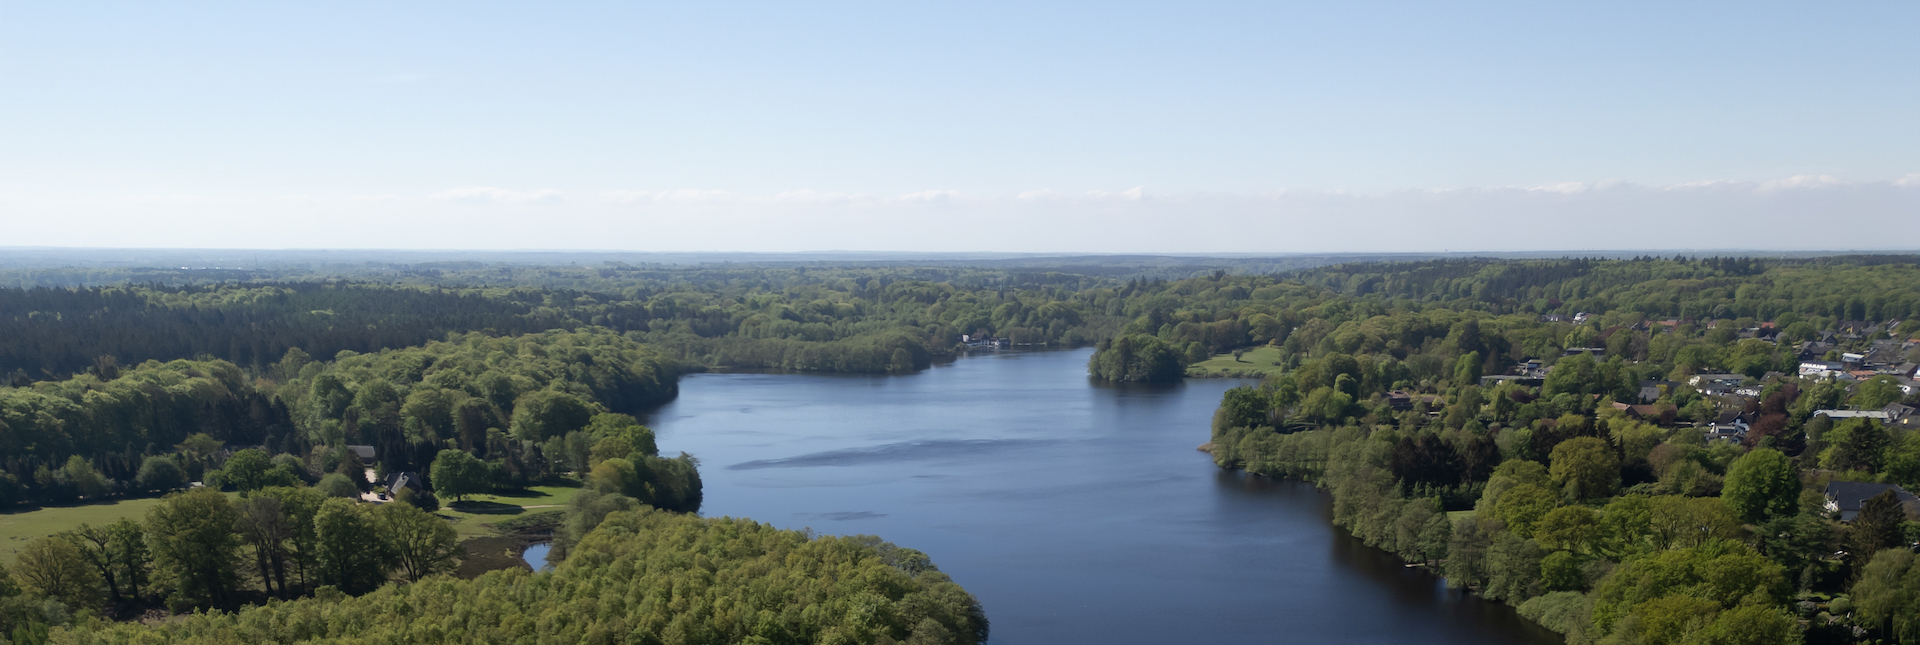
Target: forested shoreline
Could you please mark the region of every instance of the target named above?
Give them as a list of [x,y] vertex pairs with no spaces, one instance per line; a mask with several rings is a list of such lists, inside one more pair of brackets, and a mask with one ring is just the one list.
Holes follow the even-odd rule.
[[[666,456],[637,416],[675,396],[679,376],[692,370],[743,369],[902,374],[980,347],[1095,347],[1087,372],[1108,381],[1174,381],[1218,358],[1268,376],[1261,386],[1229,391],[1214,422],[1210,447],[1219,466],[1314,481],[1332,493],[1340,527],[1583,643],[1853,642],[1854,637],[1920,639],[1904,622],[1915,523],[1883,500],[1848,524],[1830,518],[1818,491],[1830,481],[1920,485],[1920,436],[1877,419],[1837,419],[1820,411],[1917,403],[1900,377],[1836,368],[1802,379],[1803,364],[1909,357],[1920,322],[1920,267],[1914,258],[1641,258],[1618,260],[1450,260],[1334,265],[1261,276],[1212,272],[1176,280],[1122,273],[892,267],[575,267],[402,271],[389,282],[337,280],[2,289],[0,302],[0,503],[18,512],[138,499],[154,504],[141,520],[75,528],[32,541],[0,581],[0,630],[18,642],[341,638],[333,620],[358,620],[398,639],[533,636],[557,619],[566,635],[642,633],[692,642],[979,642],[987,633],[981,607],[917,553],[865,538],[821,538],[737,520],[702,520],[699,463],[690,455]],[[446,578],[464,558],[444,511],[477,508],[471,497],[554,485],[575,489],[563,506],[514,525],[549,533],[563,566],[556,574],[489,573],[472,581]],[[568,594],[620,584],[579,560],[646,573],[622,600],[579,622]],[[478,614],[444,609],[464,597],[524,607]],[[210,610],[156,627],[110,620]],[[665,588],[701,590],[701,602],[666,601]]]
[[[1912,565],[1920,515],[1885,485],[1920,486],[1920,435],[1904,424],[1917,404],[1911,365],[1920,358],[1909,265],[1871,263],[1841,270],[1768,270],[1747,262],[1719,262],[1715,280],[1688,280],[1684,299],[1663,296],[1674,280],[1611,286],[1578,283],[1632,266],[1555,274],[1488,270],[1485,291],[1546,295],[1522,314],[1475,300],[1423,304],[1388,297],[1428,293],[1456,277],[1419,278],[1429,267],[1320,272],[1319,283],[1365,294],[1247,308],[1286,322],[1292,331],[1269,340],[1283,356],[1260,386],[1230,389],[1216,414],[1209,448],[1219,466],[1315,482],[1332,495],[1334,523],[1372,546],[1433,569],[1455,587],[1512,604],[1524,615],[1578,643],[1787,643],[1920,642]],[[1843,520],[1827,485],[1858,481],[1879,492]]]

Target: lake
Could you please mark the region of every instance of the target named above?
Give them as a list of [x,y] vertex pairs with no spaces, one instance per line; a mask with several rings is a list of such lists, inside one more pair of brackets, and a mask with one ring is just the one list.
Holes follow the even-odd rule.
[[1550,644],[1561,640],[1502,606],[1446,589],[1437,578],[1348,537],[1328,523],[1330,499],[1310,485],[1222,471],[1195,447],[1208,440],[1210,419],[1223,391],[1240,381],[1198,380],[1163,386],[1102,384],[1090,380],[1084,367],[1092,350],[985,353],[905,376],[698,373],[682,380],[679,398],[649,415],[664,455],[687,451],[701,460],[706,516],[748,517],[777,526],[833,534],[870,534],[928,553],[939,567],[982,600],[996,644],[1204,642]]

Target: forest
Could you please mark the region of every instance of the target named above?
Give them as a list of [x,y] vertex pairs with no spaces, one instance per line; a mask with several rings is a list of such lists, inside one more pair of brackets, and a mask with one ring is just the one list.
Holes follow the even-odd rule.
[[[1262,383],[1227,392],[1208,445],[1219,466],[1314,481],[1333,494],[1335,522],[1358,537],[1583,643],[1920,642],[1914,524],[1896,498],[1876,498],[1847,523],[1833,518],[1822,492],[1830,481],[1920,486],[1920,439],[1890,422],[1821,412],[1919,403],[1892,374],[1800,379],[1803,364],[1865,354],[1911,364],[1920,320],[1920,266],[1913,257],[1446,260],[1310,265],[1263,274],[1090,266],[1041,269],[950,266],[431,266],[368,273],[0,287],[0,504],[14,511],[136,500],[152,504],[142,517],[35,538],[0,578],[0,635],[20,643],[351,639],[342,625],[364,626],[366,640],[583,639],[645,634],[662,642],[978,643],[988,632],[981,606],[918,553],[870,538],[819,537],[740,520],[702,520],[699,463],[688,455],[664,456],[638,415],[674,397],[682,374],[703,370],[911,373],[996,340],[1009,348],[1093,347],[1088,374],[1110,381],[1170,381],[1199,374],[1192,365],[1260,349]],[[443,517],[485,495],[559,483],[578,488],[561,511],[537,520],[562,564],[554,574],[450,575],[469,557]],[[126,619],[198,611],[153,626]],[[1736,438],[1721,431],[1729,417],[1745,425]]]

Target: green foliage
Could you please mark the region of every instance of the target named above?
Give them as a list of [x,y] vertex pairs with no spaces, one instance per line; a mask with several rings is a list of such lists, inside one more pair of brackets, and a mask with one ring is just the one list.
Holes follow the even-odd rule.
[[490,477],[485,464],[469,453],[454,449],[441,450],[432,463],[430,477],[435,489],[439,494],[453,497],[457,500],[463,500],[466,496],[488,492],[493,488]]
[[147,456],[143,461],[134,481],[141,490],[148,491],[169,492],[185,487],[188,482],[186,475],[175,460],[168,456]]
[[45,537],[28,544],[20,550],[16,557],[15,573],[30,591],[60,601],[72,609],[96,606],[103,596],[102,581],[97,572],[88,565],[80,550],[68,540],[57,537]]
[[1554,483],[1572,500],[1610,497],[1618,489],[1620,465],[1613,448],[1597,437],[1577,437],[1560,443],[1552,449],[1550,474]]
[[1783,603],[1790,589],[1783,568],[1737,542],[1715,540],[1693,547],[1655,553],[1626,560],[1594,590],[1593,620],[1602,633],[1620,628],[1649,642],[1677,642],[1690,631],[1701,628],[1701,618],[1741,604],[1750,596],[1764,603]]
[[328,473],[313,488],[330,497],[353,498],[359,498],[360,490],[344,473]]
[[1494,507],[1494,515],[1519,537],[1527,537],[1532,535],[1535,523],[1544,517],[1558,506],[1561,495],[1551,490],[1532,484],[1521,484],[1504,492]]
[[1877,552],[1861,571],[1859,577],[1850,590],[1850,595],[1861,617],[1867,624],[1886,629],[1887,633],[1903,644],[1920,643],[1920,567],[1916,567],[1916,555],[1908,549],[1885,549]]
[[1801,485],[1797,470],[1785,455],[1769,448],[1760,448],[1744,454],[1729,467],[1722,496],[1732,511],[1744,521],[1757,524],[1776,518],[1797,514]]
[[1111,381],[1134,382],[1165,382],[1179,380],[1183,375],[1183,357],[1171,350],[1165,342],[1153,335],[1124,336],[1101,342],[1089,362],[1089,371],[1094,377]]
[[[353,500],[329,497],[321,506],[314,518],[316,541],[316,581],[351,595],[359,595],[376,589],[387,580],[387,571],[395,557],[393,542],[379,531],[374,515],[367,507]],[[411,509],[406,505],[390,504],[385,506]]]
[[924,554],[866,537],[816,537],[737,519],[706,519],[643,509],[612,514],[551,573],[494,572],[472,581],[430,576],[412,585],[389,585],[361,597],[313,598],[247,608],[235,613],[198,614],[159,624],[92,624],[67,635],[76,645],[144,639],[180,643],[388,640],[418,643],[527,642],[592,642],[622,638],[693,643],[779,642],[873,642],[883,637],[896,641],[971,644],[985,640],[989,627],[977,601],[931,564]]
[[183,601],[198,604],[224,602],[235,592],[238,583],[235,562],[240,543],[234,529],[241,515],[224,494],[209,488],[198,488],[187,492],[170,495],[159,505],[149,511],[146,519],[148,544],[154,559],[157,580],[168,584]]
[[429,575],[451,571],[459,557],[464,553],[458,543],[456,531],[449,523],[410,504],[402,503],[391,503],[377,506],[372,513],[377,526],[380,541],[388,545],[393,561],[403,576],[413,583]]
[[1856,386],[1850,402],[1855,408],[1870,410],[1883,408],[1891,403],[1899,402],[1904,396],[1897,379],[1891,376],[1881,375],[1869,379]]

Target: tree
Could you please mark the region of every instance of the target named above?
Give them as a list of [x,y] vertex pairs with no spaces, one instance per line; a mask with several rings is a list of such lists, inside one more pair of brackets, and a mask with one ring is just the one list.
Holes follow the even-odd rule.
[[89,567],[83,555],[69,541],[56,537],[44,537],[23,547],[17,555],[16,568],[21,579],[40,594],[59,600],[71,608],[91,607],[99,602],[100,581],[97,572]]
[[98,498],[107,494],[111,488],[111,482],[89,462],[78,455],[71,455],[61,470],[67,484],[80,496],[88,498]]
[[335,472],[326,475],[313,487],[330,497],[359,498],[360,490],[351,480],[348,476]]
[[1920,567],[1915,566],[1918,559],[1912,551],[1905,549],[1885,549],[1876,553],[1862,569],[1859,578],[1849,592],[1861,619],[1887,633],[1903,644],[1920,643]]
[[1460,356],[1456,362],[1453,376],[1454,386],[1473,386],[1479,384],[1482,368],[1481,355],[1476,351],[1469,351]]
[[1530,537],[1533,533],[1534,523],[1556,507],[1560,496],[1552,491],[1530,484],[1521,484],[1504,492],[1495,506],[1495,516],[1507,525],[1512,532],[1521,537]]
[[1273,425],[1270,415],[1272,402],[1268,395],[1259,389],[1252,387],[1237,387],[1228,390],[1223,396],[1221,404],[1215,415],[1216,425],[1219,429],[1238,427],[1252,428]]
[[1896,378],[1883,375],[1874,377],[1857,385],[1850,402],[1856,408],[1868,410],[1882,409],[1891,403],[1899,402],[1904,395]]
[[1560,486],[1570,499],[1586,499],[1610,497],[1619,486],[1619,460],[1610,445],[1596,437],[1576,437],[1562,442],[1552,449],[1550,474],[1554,483]]
[[[289,589],[289,583],[279,578],[297,576],[302,586],[311,587],[313,574],[317,564],[317,536],[314,519],[324,502],[329,498],[318,490],[305,487],[270,487],[255,492],[249,500],[271,498],[278,501],[278,512],[284,518],[286,538],[277,543],[285,560],[275,574],[282,590]],[[290,566],[292,573],[285,571]]]
[[1176,350],[1157,337],[1142,334],[1129,336],[1123,335],[1100,343],[1089,363],[1089,371],[1092,376],[1105,380],[1135,382],[1166,382],[1178,380],[1183,375],[1181,363],[1183,358]]
[[1550,510],[1536,522],[1533,529],[1534,537],[1544,548],[1585,553],[1599,536],[1599,517],[1593,510],[1583,506],[1566,506]]
[[169,492],[186,486],[188,480],[186,474],[172,457],[156,456],[145,457],[135,477],[135,482],[139,490]]
[[271,495],[257,494],[241,502],[239,506],[240,520],[235,527],[252,548],[263,587],[268,594],[273,594],[277,585],[281,596],[288,596],[286,570],[290,555],[288,542],[296,533],[283,510],[282,499]]
[[97,575],[97,579],[105,583],[110,599],[115,602],[138,597],[145,569],[148,563],[143,542],[144,530],[136,523],[124,519],[117,523],[102,527],[96,527],[83,523],[76,529],[58,535],[72,545],[81,558]]
[[1692,498],[1680,496],[1659,496],[1649,499],[1649,516],[1650,536],[1656,549],[1671,549],[1696,547],[1718,540],[1732,539],[1739,535],[1740,522],[1719,497]]
[[375,589],[385,582],[392,557],[390,548],[379,533],[372,515],[364,505],[354,500],[330,497],[321,506],[314,518],[317,541],[317,577],[320,584],[330,585],[350,595],[360,595]]
[[250,448],[238,451],[229,457],[221,469],[225,482],[242,491],[252,491],[268,485],[268,474],[273,465],[268,455],[262,450]]
[[514,401],[511,424],[513,433],[516,437],[527,440],[540,441],[586,427],[597,411],[594,404],[570,393],[549,389],[526,393]]
[[1904,506],[1896,495],[1893,489],[1889,489],[1862,502],[1860,511],[1848,528],[1850,555],[1858,562],[1868,562],[1879,549],[1901,545],[1905,541],[1902,526],[1907,518]]
[[170,495],[147,513],[148,542],[159,575],[170,583],[182,600],[195,603],[223,602],[230,597],[237,584],[236,558],[240,541],[233,529],[241,516],[225,494],[210,488],[198,488],[187,492]]
[[391,546],[394,560],[409,581],[418,581],[426,576],[451,570],[463,552],[458,543],[457,533],[447,521],[432,515],[410,504],[393,503],[379,506],[374,512],[381,540]]
[[1736,515],[1748,523],[1759,524],[1773,518],[1792,516],[1797,513],[1800,493],[1802,486],[1796,468],[1786,456],[1770,448],[1759,448],[1742,455],[1733,462],[1727,472],[1722,497]]
[[430,473],[432,484],[438,494],[452,497],[462,502],[466,496],[488,492],[492,489],[490,476],[485,463],[466,452],[454,449],[441,450],[432,463]]
[[123,518],[106,528],[109,534],[108,550],[114,559],[116,575],[130,599],[138,600],[143,598],[143,590],[148,582],[153,561],[147,542],[147,533],[144,525],[134,520]]

